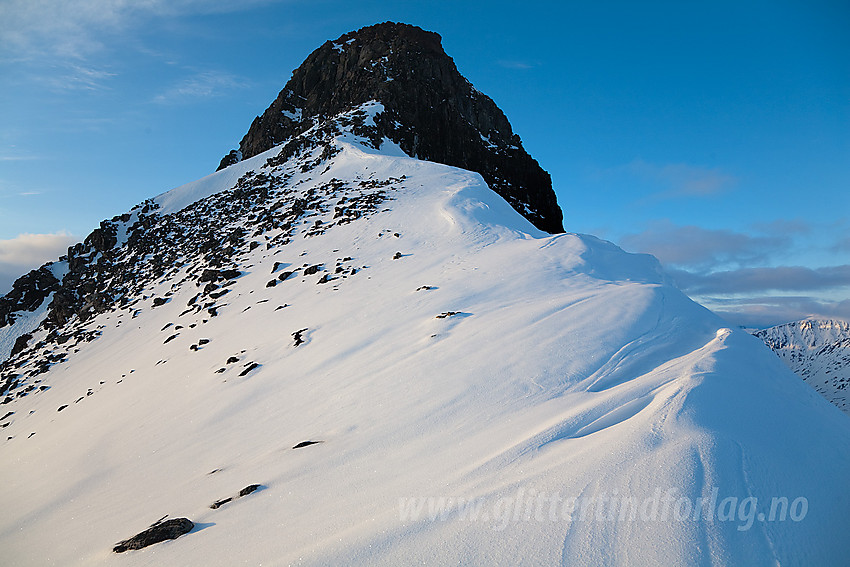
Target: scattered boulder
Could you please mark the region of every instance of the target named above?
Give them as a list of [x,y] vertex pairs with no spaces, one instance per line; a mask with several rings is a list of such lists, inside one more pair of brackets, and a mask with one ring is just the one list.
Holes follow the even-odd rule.
[[151,527],[128,539],[117,543],[112,550],[117,553],[122,553],[129,550],[141,549],[166,540],[175,539],[191,531],[194,527],[194,523],[187,518],[177,518],[155,523]]
[[394,260],[399,259],[403,257],[402,253],[399,251],[398,251],[394,254],[393,258]]
[[227,498],[215,501],[214,503],[209,506],[212,509],[217,509],[223,505],[233,500],[232,496]]
[[214,269],[204,269],[198,281],[201,282],[215,282],[221,280],[229,280],[237,278],[243,273],[239,270],[231,269],[220,270]]
[[439,319],[440,319],[449,317],[460,314],[460,312],[448,311],[440,314],[435,317]]
[[204,269],[199,279],[199,282],[213,282],[219,279],[220,275],[218,270],[212,269]]
[[236,499],[246,496],[254,492],[263,485],[257,484],[253,484],[246,487],[239,491],[237,495],[218,500],[209,506],[212,509],[217,509],[225,504],[230,502]]
[[10,353],[10,357],[13,357],[17,354],[23,351],[27,346],[28,342],[32,339],[32,334],[26,333],[17,338]]
[[305,328],[292,333],[295,343],[294,341],[294,346],[298,346],[304,343],[305,342],[303,338],[303,333],[309,329]]
[[246,367],[239,375],[241,377],[246,375],[259,366],[259,364],[255,362],[250,362]]
[[168,298],[164,298],[158,297],[153,300],[153,304],[152,305],[153,307],[157,307],[165,304],[169,301]]

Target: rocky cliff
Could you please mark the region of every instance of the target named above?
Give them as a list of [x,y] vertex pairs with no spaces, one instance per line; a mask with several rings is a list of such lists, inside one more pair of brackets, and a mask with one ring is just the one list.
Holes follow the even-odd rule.
[[505,115],[489,97],[476,90],[458,71],[453,60],[443,51],[440,35],[410,25],[387,22],[348,33],[333,41],[328,41],[309,55],[268,109],[254,120],[238,148],[222,159],[219,169],[258,154],[286,141],[324,119],[373,100],[380,102],[386,110],[375,119],[380,135],[394,141],[410,156],[458,167],[480,173],[488,185],[538,228],[551,233],[563,232],[562,213],[557,203],[549,174],[526,152]]

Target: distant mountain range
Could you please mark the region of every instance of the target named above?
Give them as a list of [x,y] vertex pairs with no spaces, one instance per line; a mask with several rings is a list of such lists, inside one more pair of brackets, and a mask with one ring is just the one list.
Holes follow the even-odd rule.
[[807,319],[777,326],[753,333],[775,352],[786,365],[829,401],[850,415],[850,405],[848,399],[850,384],[850,325],[847,321]]

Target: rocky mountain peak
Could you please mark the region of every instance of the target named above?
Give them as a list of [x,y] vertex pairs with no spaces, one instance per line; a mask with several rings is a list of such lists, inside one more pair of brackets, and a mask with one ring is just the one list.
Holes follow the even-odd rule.
[[479,92],[461,75],[452,59],[443,50],[440,35],[411,25],[388,22],[367,27],[326,42],[309,55],[266,111],[255,119],[238,147],[222,160],[219,169],[263,152],[296,136],[323,120],[371,101],[379,101],[385,110],[374,119],[380,135],[395,142],[409,155],[478,172],[492,188],[538,228],[552,233],[563,232],[562,213],[557,204],[550,177],[525,150],[504,114],[489,97]]

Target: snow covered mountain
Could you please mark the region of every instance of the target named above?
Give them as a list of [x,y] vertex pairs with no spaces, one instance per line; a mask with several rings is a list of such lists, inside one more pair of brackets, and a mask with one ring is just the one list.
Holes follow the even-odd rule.
[[806,319],[757,331],[752,333],[766,343],[782,360],[793,371],[828,400],[846,413],[850,413],[847,388],[850,384],[850,324],[844,321]]
[[[387,132],[384,100],[357,101],[273,146],[104,222],[68,256],[22,278],[0,304],[1,367],[0,551],[10,565],[709,565],[844,564],[849,553],[850,420],[795,376],[757,339],[726,324],[673,287],[652,256],[630,254],[593,236],[542,232],[539,212],[521,206],[523,191],[514,181],[512,204],[492,190],[481,173],[411,157]],[[154,523],[181,537],[135,551],[127,540]]]

